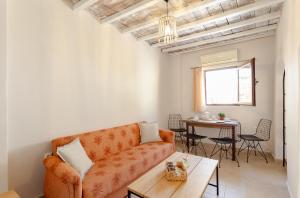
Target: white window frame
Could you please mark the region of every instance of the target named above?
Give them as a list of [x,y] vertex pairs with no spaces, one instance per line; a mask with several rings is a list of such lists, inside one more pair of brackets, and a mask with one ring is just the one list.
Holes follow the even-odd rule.
[[[255,59],[254,57],[251,61],[241,66],[237,66],[227,67],[212,69],[205,69],[204,72],[204,82],[205,98],[205,102],[206,106],[256,106],[256,87],[255,68]],[[239,80],[238,78],[237,80],[238,84],[238,88],[237,92],[238,96],[238,101],[237,103],[229,104],[208,104],[207,101],[207,95],[206,76],[206,72],[220,70],[236,68],[238,68],[238,71],[247,65],[248,67],[249,63],[251,66],[251,71],[252,81],[251,85],[252,90],[251,91],[252,99],[250,103],[245,103],[239,102],[239,91],[240,93],[239,86]],[[237,76],[239,77],[239,73]]]

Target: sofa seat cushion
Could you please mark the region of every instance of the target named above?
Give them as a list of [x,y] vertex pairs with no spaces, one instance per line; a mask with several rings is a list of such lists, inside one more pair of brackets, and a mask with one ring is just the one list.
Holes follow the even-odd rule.
[[140,145],[114,155],[104,160],[96,161],[93,167],[89,171],[85,177],[83,181],[83,197],[88,198],[101,198],[115,191],[128,184],[134,180],[166,158],[174,152],[173,144],[164,142],[155,142]]

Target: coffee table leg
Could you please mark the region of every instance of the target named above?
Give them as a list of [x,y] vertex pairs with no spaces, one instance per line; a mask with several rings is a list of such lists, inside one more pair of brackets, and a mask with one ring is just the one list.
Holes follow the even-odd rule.
[[219,196],[219,166],[217,166],[215,172],[216,170],[216,184],[209,183],[208,185],[215,187],[216,187],[217,192],[217,196]]
[[217,192],[217,196],[219,196],[219,168],[217,165],[216,172],[216,184]]
[[135,193],[130,191],[129,189],[128,191],[128,195],[127,196],[128,198],[132,198],[132,194],[133,195],[137,196],[135,197],[144,198],[139,195]]
[[131,191],[128,191],[128,198],[131,198]]

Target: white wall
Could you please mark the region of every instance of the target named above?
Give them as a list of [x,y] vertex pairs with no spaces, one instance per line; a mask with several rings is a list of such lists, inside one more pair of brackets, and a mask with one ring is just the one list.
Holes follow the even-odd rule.
[[75,13],[60,0],[8,0],[8,7],[8,87],[8,120],[9,142],[9,186],[16,189],[23,197],[33,197],[42,193],[43,181],[43,154],[50,150],[50,140],[54,138],[84,131],[108,127],[144,120],[158,120],[159,108],[159,95],[162,91],[159,86],[161,76],[160,69],[163,60],[159,51],[150,47],[143,42],[137,42],[131,35],[121,35],[114,27],[107,25],[101,25],[86,12]]
[[[260,82],[257,87],[257,107],[211,107],[206,110],[215,113],[223,110],[228,116],[239,119],[243,125],[244,132],[253,131],[260,117],[273,118],[273,139],[275,143],[275,158],[281,158],[281,82],[283,66],[287,68],[288,86],[287,104],[288,182],[292,197],[299,197],[300,175],[299,166],[300,162],[299,141],[299,85],[300,33],[299,12],[295,12],[300,5],[298,0],[288,0],[284,9],[282,21],[277,39],[277,52],[275,57],[275,38],[262,39],[183,55],[170,56],[164,55],[127,35],[121,35],[113,27],[99,24],[85,12],[75,13],[60,0],[7,0],[7,20],[5,16],[5,0],[0,0],[0,137],[0,191],[6,189],[7,148],[6,137],[8,133],[9,171],[9,188],[14,188],[24,197],[33,197],[42,193],[43,179],[43,170],[42,161],[43,153],[49,151],[51,139],[60,136],[142,120],[158,120],[166,128],[168,113],[177,112],[182,113],[184,117],[192,116],[192,77],[190,67],[198,66],[200,62],[200,55],[228,49],[239,48],[241,59],[257,58],[257,78]],[[273,151],[272,140],[267,146],[268,151]],[[7,53],[5,46],[7,21]],[[275,79],[273,79],[275,58],[276,62]],[[7,98],[7,130],[6,127],[6,96]],[[5,75],[7,68],[7,96]],[[275,102],[272,96],[275,92]]]
[[[217,115],[220,112],[224,112],[228,117],[237,119],[241,122],[243,133],[254,133],[260,118],[272,119],[273,111],[273,75],[275,59],[275,41],[274,37],[245,42],[233,45],[204,50],[192,53],[172,55],[168,66],[169,72],[169,81],[168,87],[169,105],[165,115],[166,118],[168,113],[181,113],[185,118],[193,116],[193,77],[191,68],[200,65],[200,56],[206,54],[214,53],[231,49],[239,49],[239,60],[245,60],[255,57],[256,59],[256,77],[259,82],[256,87],[257,99],[256,97],[257,103],[256,107],[242,106],[208,106],[206,110],[213,114]],[[216,136],[217,134],[215,129],[203,129],[198,132],[210,136]],[[272,140],[264,145],[267,151],[273,151]]]
[[300,197],[300,181],[299,183],[300,173],[299,169],[300,161],[299,142],[300,138],[299,133],[299,88],[300,56],[299,52],[300,44],[300,26],[299,22],[300,16],[299,10],[300,4],[299,0],[287,0],[285,4],[277,36],[276,70],[275,87],[275,98],[278,100],[274,102],[275,122],[278,123],[275,130],[282,130],[282,126],[281,124],[282,120],[281,111],[282,105],[278,105],[282,102],[280,93],[282,88],[281,83],[282,79],[280,77],[285,67],[287,73],[286,76],[286,112],[287,156],[287,167],[288,182],[287,182],[290,192],[292,198]]
[[0,0],[0,192],[8,190],[7,189],[7,143],[6,122],[6,0]]

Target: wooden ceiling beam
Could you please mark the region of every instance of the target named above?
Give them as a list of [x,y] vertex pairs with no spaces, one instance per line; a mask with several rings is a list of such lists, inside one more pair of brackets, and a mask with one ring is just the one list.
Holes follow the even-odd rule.
[[[223,20],[229,17],[234,17],[243,14],[253,11],[263,8],[278,4],[283,2],[286,0],[263,0],[253,3],[237,8],[226,11],[223,13],[218,14],[198,20],[193,22],[187,23],[177,27],[178,32],[193,28],[200,26],[206,25],[219,20]],[[159,37],[158,33],[154,33],[154,34],[147,35],[143,37],[138,38],[138,40],[149,40],[154,39]]]
[[[228,0],[206,0],[202,1],[199,1],[195,2],[188,6],[179,10],[174,11],[169,13],[170,15],[175,17],[178,18],[196,11],[212,6],[219,4],[222,2],[226,1]],[[138,31],[143,29],[148,28],[155,25],[158,25],[159,17],[156,18],[145,22],[144,23],[135,25],[126,29],[121,32],[123,33],[130,33]]]
[[162,2],[162,0],[143,0],[139,2],[117,13],[107,17],[101,20],[101,23],[111,23],[121,19],[129,16],[140,11],[148,8],[160,2]]
[[83,10],[87,8],[97,2],[99,0],[81,0],[72,6],[74,7],[72,8],[74,11],[78,11]]
[[172,54],[183,54],[190,53],[202,50],[207,49],[224,46],[233,44],[247,41],[252,40],[263,38],[270,37],[275,35],[275,31],[270,31],[268,32],[256,35],[252,35],[247,37],[238,38],[233,40],[229,40],[217,43],[205,45],[195,49],[179,51],[180,52],[169,53]]
[[[199,38],[224,32],[238,28],[244,27],[250,25],[251,25],[262,22],[278,18],[280,18],[281,14],[281,12],[275,12],[273,13],[267,14],[249,19],[235,23],[217,28],[212,29],[189,35],[181,37],[176,40],[176,43],[178,43],[194,39]],[[169,46],[169,44],[159,43],[152,45],[154,47],[164,47]]]
[[219,42],[223,41],[247,36],[255,34],[272,30],[274,30],[279,26],[276,24],[274,25],[266,26],[249,30],[237,33],[231,34],[226,36],[222,36],[210,39],[203,40],[195,42],[182,45],[168,48],[163,49],[162,52],[172,52],[184,49],[186,49],[203,45],[213,43]]

